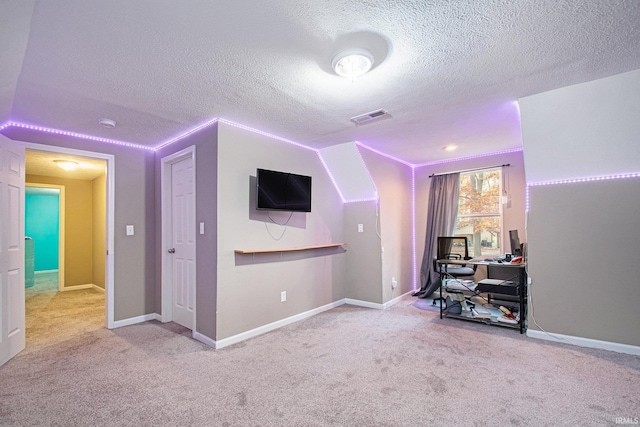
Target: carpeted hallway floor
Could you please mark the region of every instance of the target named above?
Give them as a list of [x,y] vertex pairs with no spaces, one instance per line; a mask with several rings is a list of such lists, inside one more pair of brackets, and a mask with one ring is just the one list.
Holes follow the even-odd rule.
[[[451,426],[591,426],[616,425],[617,417],[640,417],[640,357],[530,339],[512,330],[449,319],[439,320],[438,313],[413,307],[414,298],[408,297],[384,311],[344,306],[218,351],[190,339],[190,331],[171,323],[148,322],[111,331],[103,328],[104,304],[92,290],[86,292],[86,304],[79,309],[84,314],[72,320],[78,330],[68,335],[30,325],[27,350],[0,368],[0,426]],[[65,307],[64,295],[48,296],[40,301],[44,310],[52,309],[52,317],[61,322],[66,316],[54,310],[58,302]]]
[[35,286],[25,289],[26,335],[26,347],[25,352],[30,352],[49,345],[75,337],[83,333],[104,328],[105,322],[105,293],[96,289],[86,289],[62,292],[58,292],[57,272],[35,274]]

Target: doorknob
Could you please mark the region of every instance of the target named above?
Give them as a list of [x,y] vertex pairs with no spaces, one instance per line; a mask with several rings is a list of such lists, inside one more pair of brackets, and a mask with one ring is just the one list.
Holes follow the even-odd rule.
[[175,248],[170,248],[169,250],[168,248],[168,253],[172,254],[175,253]]

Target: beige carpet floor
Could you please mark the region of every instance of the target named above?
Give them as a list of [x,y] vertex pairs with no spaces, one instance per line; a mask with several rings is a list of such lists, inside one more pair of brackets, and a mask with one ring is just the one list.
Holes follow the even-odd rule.
[[52,344],[63,341],[87,332],[103,328],[105,324],[105,293],[95,289],[87,289],[58,292],[58,285],[57,272],[35,274],[35,286],[25,289],[26,335],[27,353]]
[[[79,327],[69,334],[29,326],[28,349],[0,368],[0,426],[450,426],[614,426],[618,417],[640,417],[640,357],[530,339],[513,330],[450,319],[440,320],[437,313],[413,307],[414,298],[408,297],[384,312],[346,305],[224,349],[214,350],[190,338],[190,331],[172,323],[150,322],[109,331],[103,328],[104,307],[92,290],[86,292],[87,303],[71,321]],[[54,295],[45,306],[59,322],[66,315],[56,311],[56,303],[66,306],[65,295]]]

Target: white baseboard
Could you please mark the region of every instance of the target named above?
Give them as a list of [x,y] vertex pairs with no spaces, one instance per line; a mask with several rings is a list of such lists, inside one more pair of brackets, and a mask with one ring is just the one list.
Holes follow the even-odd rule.
[[216,349],[220,349],[248,339],[277,329],[313,316],[322,312],[330,310],[344,304],[346,300],[341,300],[301,313],[263,326],[217,341],[212,340],[200,334],[198,338],[194,332],[194,338]]
[[95,289],[104,293],[106,292],[105,288],[100,287],[94,284],[91,286]]
[[78,290],[85,289],[94,289],[100,291],[104,293],[105,289],[98,286],[94,284],[81,284],[83,285],[78,285],[64,286],[62,290],[61,289],[62,292]]
[[362,307],[376,309],[380,309],[380,310],[384,309],[384,305],[379,303],[375,303],[367,301],[353,299],[349,298],[345,298],[343,303]]
[[193,330],[192,338],[196,340],[205,344],[215,349],[216,347],[216,341],[198,332],[194,331]]
[[604,341],[587,338],[579,337],[528,329],[526,333],[528,337],[556,342],[567,343],[582,347],[602,349],[606,350],[635,355],[640,355],[640,346],[636,346],[625,344]]
[[384,310],[394,305],[407,295],[413,293],[413,291],[410,291],[393,299],[383,304],[349,298],[345,298],[344,303],[357,306],[368,308]]
[[144,315],[130,318],[116,321],[114,321],[113,325],[113,329],[145,322],[147,321],[156,320],[160,321],[161,317],[158,313],[151,313]]
[[403,298],[408,295],[413,293],[415,291],[411,290],[383,304],[383,309],[386,309],[394,305],[400,301]]
[[75,285],[65,286],[60,290],[63,291],[70,291],[83,289],[87,289],[95,287],[97,287],[96,285],[92,284],[83,284],[79,285]]

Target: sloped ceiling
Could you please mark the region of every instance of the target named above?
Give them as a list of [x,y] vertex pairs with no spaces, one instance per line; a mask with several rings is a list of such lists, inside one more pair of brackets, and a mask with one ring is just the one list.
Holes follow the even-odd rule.
[[[405,1],[371,0],[276,1],[118,0],[41,0],[36,2],[0,0],[0,49],[0,118],[141,144],[156,145],[217,116],[318,148],[354,141],[416,164],[521,147],[519,115],[515,101],[521,97],[640,68],[640,2],[635,0],[427,0]],[[331,71],[331,60],[338,51],[356,46],[370,49],[375,55],[374,70],[352,83]],[[383,107],[392,118],[357,127],[348,119]],[[116,129],[103,129],[97,121],[105,116],[118,122]],[[450,154],[441,148],[447,144],[458,144],[460,149]]]

